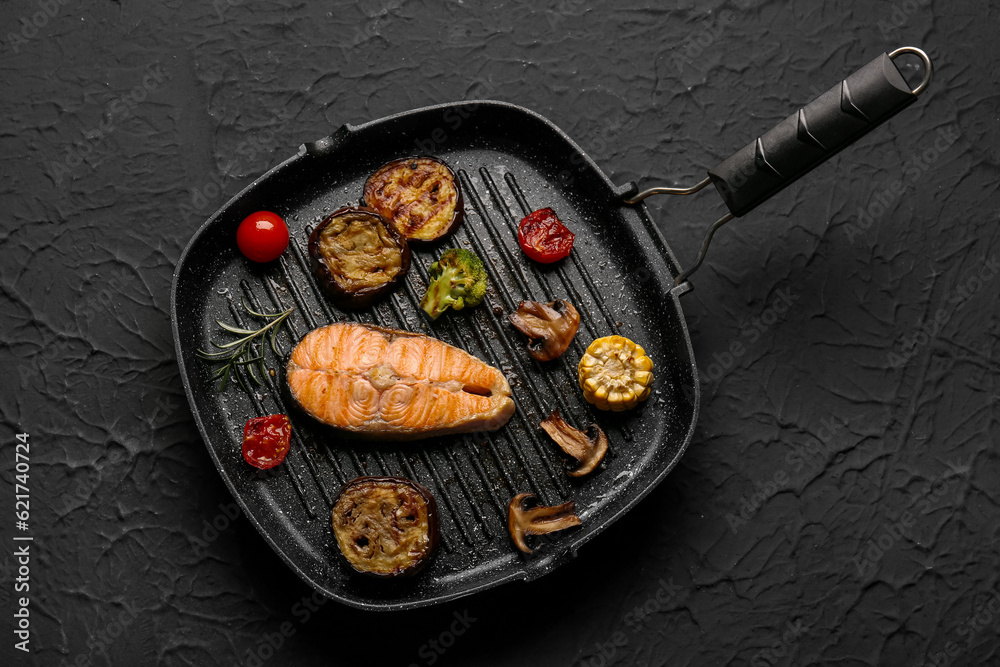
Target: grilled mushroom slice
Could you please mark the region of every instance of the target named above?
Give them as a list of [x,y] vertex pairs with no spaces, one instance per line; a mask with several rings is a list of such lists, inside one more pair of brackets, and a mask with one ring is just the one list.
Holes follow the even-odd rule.
[[556,443],[562,451],[576,459],[579,464],[577,468],[567,472],[571,477],[582,477],[593,471],[602,461],[608,449],[608,440],[602,429],[596,424],[591,424],[586,432],[582,431],[571,426],[561,417],[561,412],[557,408],[546,419],[541,422],[541,426]]
[[461,221],[463,209],[461,190],[453,172],[444,162],[431,157],[412,157],[392,161],[382,166],[367,179],[364,187],[363,200],[364,204],[376,210],[393,224],[408,241],[433,241],[441,238],[454,230]]
[[340,550],[350,566],[356,571],[381,577],[407,576],[415,574],[429,562],[437,547],[439,532],[436,504],[429,490],[414,481],[398,477],[360,477],[348,483],[340,493],[332,512],[333,530]]
[[537,361],[550,361],[562,355],[569,347],[578,329],[580,320],[579,313],[567,300],[560,299],[555,301],[546,303],[531,301],[522,301],[516,312],[509,316],[510,322],[522,333],[529,337],[527,348],[529,355]]
[[406,241],[393,226],[374,210],[360,207],[344,207],[332,213],[317,226],[309,237],[308,250],[317,279],[338,306],[345,308],[365,308],[392,289],[408,271],[410,263],[410,250]]
[[525,500],[536,498],[532,493],[522,493],[517,495],[510,501],[508,509],[508,526],[511,537],[519,550],[527,554],[532,553],[525,540],[525,536],[536,535],[543,535],[580,525],[581,521],[575,513],[575,505],[572,501],[553,507],[537,506],[531,509],[524,509]]

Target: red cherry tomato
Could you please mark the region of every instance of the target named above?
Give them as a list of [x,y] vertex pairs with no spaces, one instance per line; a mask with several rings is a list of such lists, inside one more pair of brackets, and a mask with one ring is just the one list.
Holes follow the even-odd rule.
[[265,211],[258,211],[245,218],[240,224],[237,231],[237,244],[241,252],[250,260],[261,263],[275,260],[284,252],[289,242],[289,232],[286,224],[282,218],[273,212]]
[[290,420],[285,414],[279,414],[253,418],[247,421],[244,430],[242,453],[245,460],[250,464],[261,469],[267,469],[275,467],[284,460],[289,450],[291,431]]
[[535,211],[522,219],[518,228],[518,237],[521,248],[529,258],[542,263],[553,263],[568,256],[573,246],[575,236],[558,218],[552,208],[544,208]]

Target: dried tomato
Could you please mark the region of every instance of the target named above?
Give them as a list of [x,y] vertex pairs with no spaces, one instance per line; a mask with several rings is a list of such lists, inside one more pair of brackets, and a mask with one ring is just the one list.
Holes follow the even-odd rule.
[[518,228],[518,237],[521,248],[529,258],[542,263],[552,263],[567,257],[572,249],[575,236],[559,219],[551,208],[544,208],[535,211],[522,219]]
[[245,424],[242,451],[244,459],[250,464],[261,469],[268,469],[277,466],[284,460],[289,450],[291,434],[291,425],[288,417],[282,413],[249,419]]

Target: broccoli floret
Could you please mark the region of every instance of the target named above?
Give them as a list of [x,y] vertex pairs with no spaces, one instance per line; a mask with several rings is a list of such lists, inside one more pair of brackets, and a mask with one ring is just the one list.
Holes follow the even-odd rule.
[[435,321],[449,307],[455,310],[460,310],[467,306],[476,306],[482,302],[486,292],[487,276],[485,268],[479,257],[469,250],[458,248],[445,250],[440,259],[430,265],[429,272],[431,281],[421,303],[421,308]]

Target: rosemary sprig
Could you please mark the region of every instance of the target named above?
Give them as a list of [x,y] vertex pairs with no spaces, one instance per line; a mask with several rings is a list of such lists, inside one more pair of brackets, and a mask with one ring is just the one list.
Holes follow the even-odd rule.
[[[267,339],[276,358],[281,356],[276,343],[276,335],[282,324],[293,311],[294,307],[280,313],[268,313],[258,312],[249,307],[244,299],[242,306],[250,315],[270,321],[265,325],[257,330],[248,329],[228,324],[220,320],[216,320],[219,327],[228,332],[240,336],[237,340],[225,343],[211,342],[218,351],[207,352],[198,348],[196,355],[209,363],[222,364],[211,376],[211,381],[220,380],[219,392],[224,390],[231,374],[235,377],[240,386],[249,393],[250,389],[243,377],[241,370],[245,371],[258,386],[263,386],[262,378],[266,376],[264,361],[264,341]],[[255,374],[254,365],[259,368],[260,378]]]

